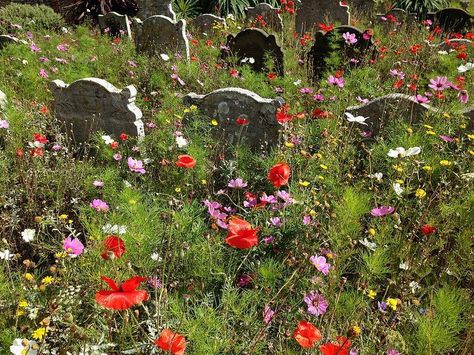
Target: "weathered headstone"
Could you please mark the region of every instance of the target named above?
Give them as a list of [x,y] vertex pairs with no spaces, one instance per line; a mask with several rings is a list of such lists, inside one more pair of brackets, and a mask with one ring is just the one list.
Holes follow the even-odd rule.
[[[309,66],[312,71],[313,80],[317,81],[322,77],[327,68],[327,61],[335,52],[340,56],[343,64],[350,63],[351,66],[355,67],[365,62],[369,59],[374,59],[376,55],[376,51],[371,32],[367,31],[364,32],[352,26],[342,26],[334,28],[332,31],[326,32],[318,31],[315,35],[314,46],[309,50],[308,57]],[[343,37],[349,35],[357,41],[351,44]]]
[[128,16],[119,14],[116,12],[110,12],[105,15],[99,15],[98,18],[99,25],[101,32],[105,33],[107,31],[111,36],[118,37],[120,36],[131,37],[131,33],[130,22]]
[[469,31],[473,29],[474,21],[474,17],[464,10],[456,8],[447,8],[434,13],[428,13],[427,17],[433,21],[433,25],[441,27],[445,32],[450,32],[461,33]]
[[129,86],[121,91],[105,80],[96,78],[85,78],[68,85],[60,80],[55,80],[50,83],[50,88],[54,96],[53,108],[56,119],[62,124],[62,128],[70,135],[75,143],[81,143],[88,140],[92,132],[102,131],[115,136],[125,133],[134,136],[144,136],[144,130],[141,110],[134,104],[137,92],[134,86]]
[[4,108],[5,109],[7,102],[7,98],[5,94],[0,90],[0,110],[1,112]]
[[179,20],[177,23],[165,16],[158,15],[149,17],[144,22],[138,21],[135,22],[138,31],[135,39],[138,51],[153,56],[158,56],[164,53],[179,53],[184,56],[189,62],[189,45],[186,33],[186,20]]
[[197,18],[192,19],[191,26],[201,33],[210,33],[214,32],[214,27],[217,25],[221,26],[225,28],[226,26],[226,21],[225,19],[212,14],[202,14],[196,17]]
[[265,65],[266,57],[269,56],[274,64],[274,72],[283,77],[284,72],[283,67],[283,53],[274,35],[270,35],[259,29],[247,29],[240,32],[235,36],[231,35],[228,36],[226,48],[222,49],[222,59],[226,59],[230,56],[234,56],[238,58],[239,64],[247,63],[257,72],[265,70]]
[[255,7],[250,7],[245,9],[246,15],[246,23],[254,26],[258,28],[262,28],[264,29],[268,28],[275,32],[280,33],[283,29],[283,22],[281,17],[278,12],[278,8],[274,8],[270,5],[265,3],[256,4]]
[[314,28],[320,23],[338,23],[342,25],[346,25],[350,24],[350,17],[349,8],[347,5],[343,5],[336,0],[302,0],[300,5],[297,10],[296,17],[296,29],[298,33],[313,32],[318,29]]
[[12,36],[8,35],[0,35],[0,50],[7,46],[7,45],[15,43],[18,43],[19,41],[18,39]]
[[215,136],[224,139],[227,144],[236,144],[241,139],[247,143],[253,150],[262,150],[278,144],[280,127],[275,117],[277,110],[281,107],[284,102],[282,98],[272,99],[263,98],[256,94],[247,90],[239,88],[224,88],[212,92],[206,95],[199,95],[192,93],[184,97],[184,103],[187,105],[196,105],[204,116],[217,119],[218,123],[216,129]]
[[403,94],[389,94],[375,99],[363,105],[348,107],[345,111],[357,116],[361,116],[366,117],[367,129],[370,133],[372,137],[378,136],[388,122],[392,122],[396,120],[404,120],[409,124],[418,123],[422,118],[426,112],[440,113],[439,111],[427,104],[419,103],[414,97]]
[[397,8],[393,8],[384,14],[378,14],[376,15],[379,22],[389,24],[394,24],[399,25],[406,24],[415,23],[416,19],[416,14],[412,13],[408,13],[408,12],[402,9]]
[[139,11],[137,15],[142,21],[152,16],[159,15],[166,16],[176,22],[176,15],[172,8],[172,0],[137,0]]

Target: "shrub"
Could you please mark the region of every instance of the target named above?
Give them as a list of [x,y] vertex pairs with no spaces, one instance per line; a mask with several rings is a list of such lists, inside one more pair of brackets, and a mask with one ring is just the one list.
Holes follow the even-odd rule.
[[0,9],[0,33],[13,33],[19,30],[17,27],[11,25],[20,25],[23,30],[32,31],[38,31],[57,30],[64,24],[62,16],[54,12],[52,8],[42,5],[10,4]]
[[430,11],[436,11],[441,9],[449,5],[449,2],[445,0],[399,0],[395,2],[395,7],[403,9],[409,12],[416,13],[420,15],[424,15]]

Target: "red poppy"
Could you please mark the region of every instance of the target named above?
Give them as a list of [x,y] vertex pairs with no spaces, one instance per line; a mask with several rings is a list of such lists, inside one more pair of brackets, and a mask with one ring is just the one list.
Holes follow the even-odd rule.
[[276,117],[277,121],[281,124],[291,121],[294,117],[295,116],[288,112],[290,108],[287,104],[284,104],[282,107],[277,110]]
[[268,174],[268,179],[273,185],[276,188],[283,186],[287,184],[290,176],[291,174],[291,169],[288,164],[284,163],[281,163],[274,165],[270,170]]
[[335,26],[333,25],[335,24],[331,24],[327,25],[323,23],[319,23],[318,25],[319,29],[325,32],[328,32],[333,30]]
[[293,334],[293,338],[297,341],[302,348],[308,349],[313,347],[315,343],[321,340],[322,338],[321,334],[318,328],[311,323],[304,321],[300,321],[298,325]]
[[421,229],[422,234],[425,236],[429,235],[435,232],[436,230],[436,228],[428,224],[426,224],[422,226]]
[[234,216],[230,219],[228,228],[229,232],[225,240],[227,244],[235,248],[240,249],[247,249],[259,244],[258,241],[257,233],[259,229],[252,229],[251,224],[244,220]]
[[107,309],[118,310],[123,310],[128,309],[135,305],[147,300],[149,296],[148,292],[144,290],[137,290],[138,286],[147,278],[136,276],[127,280],[120,285],[117,285],[115,281],[102,275],[101,279],[107,283],[112,290],[104,290],[96,292],[96,302]]
[[271,80],[275,79],[276,78],[276,74],[273,72],[271,72],[267,74],[267,78]]
[[122,132],[119,136],[119,138],[121,141],[125,141],[128,140],[129,136],[127,134],[123,133]]
[[115,150],[119,145],[119,143],[115,141],[111,143],[110,142],[110,146],[112,150]]
[[174,355],[180,355],[184,354],[186,346],[186,341],[184,336],[180,334],[172,332],[170,329],[164,329],[161,333],[159,338],[155,341],[155,345],[160,348],[167,352],[171,352]]
[[251,122],[247,119],[242,117],[240,117],[236,119],[236,123],[241,126],[247,125]]
[[194,168],[196,164],[196,160],[192,157],[189,155],[180,155],[179,157],[178,155],[178,160],[175,164],[176,166],[186,168]]
[[108,259],[120,258],[125,252],[126,251],[125,246],[125,244],[123,240],[117,236],[113,235],[109,235],[104,241],[104,244],[105,250],[101,255],[102,258],[107,260]]
[[347,338],[343,336],[341,336],[337,338],[337,342],[336,344],[332,343],[327,343],[320,346],[320,351],[321,351],[323,355],[347,355],[349,354],[349,350],[351,346],[351,341]]
[[47,144],[49,142],[46,136],[38,133],[34,133],[34,141],[43,144]]

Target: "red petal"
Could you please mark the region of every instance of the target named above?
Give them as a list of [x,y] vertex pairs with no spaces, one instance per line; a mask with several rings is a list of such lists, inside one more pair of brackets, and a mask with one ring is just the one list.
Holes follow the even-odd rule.
[[100,291],[96,293],[96,302],[108,309],[117,310],[123,310],[127,309],[148,299],[149,297],[148,292],[144,290],[136,290],[138,291],[126,292],[104,291]]
[[114,280],[104,276],[101,276],[101,279],[106,282],[113,291],[119,291],[119,288]]
[[145,282],[146,278],[144,277],[136,276],[132,278],[123,282],[122,287],[121,287],[124,292],[128,292],[135,291],[144,280]]

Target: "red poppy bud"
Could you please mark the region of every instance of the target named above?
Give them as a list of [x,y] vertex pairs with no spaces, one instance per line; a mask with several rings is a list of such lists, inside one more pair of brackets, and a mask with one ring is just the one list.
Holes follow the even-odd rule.
[[175,164],[176,166],[184,168],[194,168],[196,164],[196,160],[192,157],[189,155],[180,155],[179,157],[178,155],[178,160]]

